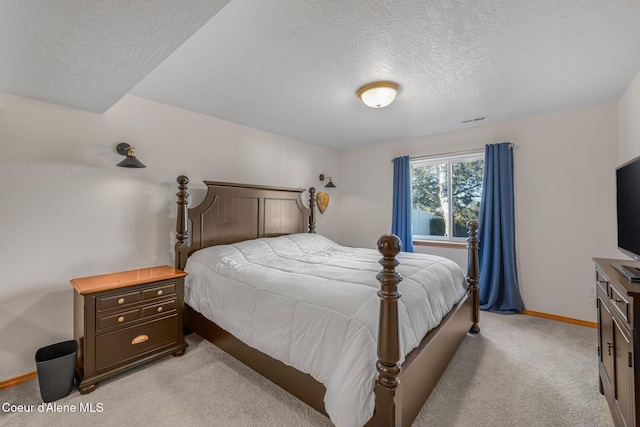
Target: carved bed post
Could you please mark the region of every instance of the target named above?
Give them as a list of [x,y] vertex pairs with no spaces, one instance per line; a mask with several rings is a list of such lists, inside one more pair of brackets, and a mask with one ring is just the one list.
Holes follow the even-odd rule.
[[175,247],[175,268],[183,270],[185,266],[188,254],[188,246],[187,242],[188,236],[188,218],[187,214],[188,200],[189,195],[187,191],[187,185],[189,181],[188,177],[181,175],[177,178],[179,192],[175,194],[179,197],[177,203],[178,205],[176,231],[177,241]]
[[310,187],[309,190],[309,207],[310,211],[309,224],[309,233],[316,233],[315,228],[315,214],[316,194],[316,190],[314,187]]
[[478,289],[479,277],[479,261],[478,256],[479,246],[478,248],[479,240],[477,236],[478,226],[478,221],[470,221],[467,223],[468,233],[468,265],[467,280],[473,301],[473,324],[470,330],[471,333],[480,333],[480,328],[478,324],[479,320],[479,293]]
[[380,300],[380,307],[378,341],[378,359],[376,367],[379,374],[375,383],[376,406],[376,425],[393,426],[400,426],[402,422],[401,390],[398,376],[400,372],[400,351],[398,313],[398,300],[401,295],[398,289],[398,284],[404,279],[395,269],[399,263],[395,258],[401,250],[401,242],[399,238],[391,233],[380,237],[377,243],[378,249],[383,257],[379,262],[384,268],[376,276],[382,287],[378,293]]

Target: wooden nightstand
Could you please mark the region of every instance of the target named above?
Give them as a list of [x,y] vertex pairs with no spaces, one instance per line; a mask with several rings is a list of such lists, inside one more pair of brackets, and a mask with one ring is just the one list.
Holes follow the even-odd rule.
[[99,381],[154,359],[170,354],[177,356],[183,355],[187,347],[183,333],[184,287],[184,272],[168,266],[154,267],[70,280],[74,290],[74,336],[79,342],[77,370],[79,391],[83,394],[89,393],[97,387]]

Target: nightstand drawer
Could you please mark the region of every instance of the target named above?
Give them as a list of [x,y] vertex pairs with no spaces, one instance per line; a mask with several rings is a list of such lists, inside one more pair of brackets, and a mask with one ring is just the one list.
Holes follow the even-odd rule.
[[143,318],[163,313],[167,313],[176,310],[176,299],[171,299],[173,300],[168,300],[154,305],[146,306],[142,308],[142,316]]
[[133,292],[119,293],[114,295],[99,297],[97,299],[97,310],[103,310],[115,307],[122,306],[132,303],[140,301],[141,296],[139,291]]
[[165,284],[164,285],[150,288],[142,290],[142,300],[147,300],[175,294],[176,292],[176,284],[176,282]]
[[117,326],[125,325],[131,322],[140,318],[140,310],[138,309],[117,313],[113,315],[101,317],[97,317],[97,331],[103,330]]
[[169,317],[149,322],[136,326],[97,336],[96,339],[96,369],[100,371],[135,358],[148,352],[152,352],[157,349],[177,343],[177,326],[178,318],[176,314]]

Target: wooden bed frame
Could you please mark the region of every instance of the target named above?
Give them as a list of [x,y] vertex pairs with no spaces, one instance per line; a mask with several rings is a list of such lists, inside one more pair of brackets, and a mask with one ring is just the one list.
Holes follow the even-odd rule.
[[[446,316],[438,327],[428,333],[417,348],[410,352],[403,363],[399,364],[400,356],[397,303],[400,296],[398,285],[402,278],[395,268],[399,263],[395,258],[400,251],[400,240],[394,235],[384,235],[378,241],[378,248],[383,257],[379,263],[384,267],[377,276],[381,285],[378,347],[377,378],[375,386],[375,413],[366,426],[410,426],[424,404],[468,331],[478,333],[479,304],[478,295],[478,253],[477,222],[470,220],[468,244],[468,291]],[[315,188],[309,188],[309,208],[304,206],[301,197],[305,190],[205,181],[207,192],[204,200],[195,208],[188,208],[187,176],[178,176],[178,189],[177,242],[175,248],[175,268],[184,269],[188,256],[201,248],[263,237],[269,237],[302,232],[315,232]],[[198,334],[325,415],[324,402],[325,387],[310,376],[248,346],[190,307],[185,305],[185,330]]]

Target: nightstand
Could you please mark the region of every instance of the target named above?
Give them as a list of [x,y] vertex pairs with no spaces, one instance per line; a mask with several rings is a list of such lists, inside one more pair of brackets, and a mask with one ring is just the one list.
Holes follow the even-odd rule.
[[184,272],[168,266],[154,267],[70,280],[74,290],[74,336],[79,342],[77,369],[78,387],[82,394],[91,393],[97,386],[99,381],[163,356],[170,354],[177,356],[183,355],[187,347],[183,333],[184,287]]

